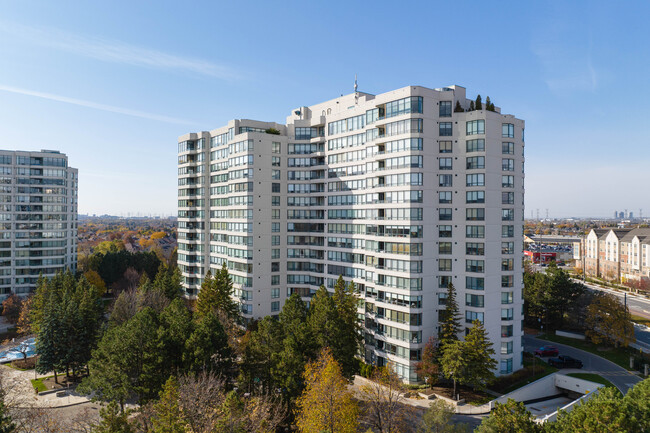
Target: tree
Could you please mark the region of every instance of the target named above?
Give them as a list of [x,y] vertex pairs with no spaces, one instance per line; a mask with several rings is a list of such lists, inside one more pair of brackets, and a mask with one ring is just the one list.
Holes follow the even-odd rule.
[[523,403],[508,399],[505,404],[496,403],[489,417],[483,419],[481,424],[476,431],[478,433],[529,433],[542,432],[543,430],[541,426],[535,422],[534,418],[530,412],[526,409]]
[[22,301],[21,308],[18,320],[16,324],[18,332],[23,335],[32,333],[31,318],[31,310],[33,302],[34,296],[30,295]]
[[416,364],[416,368],[418,376],[424,379],[427,384],[432,387],[437,382],[440,372],[440,367],[438,361],[438,353],[434,336],[431,336],[425,345],[422,354],[422,360]]
[[179,393],[177,380],[172,376],[166,382],[160,393],[159,401],[154,406],[154,413],[152,419],[152,433],[186,433],[186,424],[183,419],[181,409],[179,403]]
[[465,339],[464,344],[464,348],[468,362],[468,368],[465,369],[466,376],[464,381],[477,389],[485,389],[487,384],[494,379],[494,370],[497,366],[497,361],[491,357],[495,355],[492,342],[488,339],[486,330],[483,325],[479,320],[475,320],[472,324],[473,325]]
[[239,382],[247,385],[246,389],[249,391],[255,391],[259,390],[263,393],[269,392],[279,385],[276,381],[276,377],[270,373],[277,371],[277,353],[281,352],[284,337],[282,327],[278,321],[267,316],[258,323],[257,330],[247,332],[241,340],[242,349],[242,361],[239,366],[240,373]]
[[605,342],[611,344],[617,347],[621,344],[625,347],[636,341],[634,334],[634,326],[630,319],[629,310],[615,296],[608,293],[598,293],[592,302],[587,308],[587,316],[585,324],[587,328],[586,334],[596,345]]
[[393,370],[392,365],[376,369],[369,384],[361,387],[361,399],[366,402],[365,419],[378,433],[399,433],[405,431],[409,413],[408,406],[404,404],[405,387],[402,381]]
[[195,326],[193,331],[189,336],[185,342],[185,348],[183,354],[183,362],[187,370],[197,373],[203,371],[215,371],[225,376],[229,373],[232,363],[233,352],[228,344],[228,338],[221,323],[215,314],[211,313],[199,319]]
[[463,330],[460,320],[460,315],[458,305],[456,299],[456,292],[452,283],[450,282],[447,288],[447,294],[445,308],[442,315],[442,320],[440,324],[440,333],[439,338],[441,351],[444,352],[447,344],[458,340],[458,334]]
[[450,404],[440,399],[435,399],[430,405],[428,410],[423,414],[422,421],[418,429],[418,433],[462,433],[469,432],[469,427],[465,424],[455,424],[452,422],[452,418],[455,413],[454,407]]
[[239,314],[239,308],[237,303],[232,299],[233,289],[233,284],[226,266],[225,261],[220,271],[217,271],[214,277],[208,272],[202,284],[199,292],[196,306],[197,308],[197,313],[199,317],[207,315],[211,312],[215,313],[219,311],[223,312],[227,317],[234,320],[238,318]]
[[487,96],[486,101],[486,110],[491,111],[495,111],[494,106],[494,104],[492,104],[489,96]]
[[457,383],[462,385],[462,384],[466,383],[466,371],[470,362],[467,356],[464,342],[458,341],[452,341],[446,344],[440,363],[444,376],[452,379],[454,384],[453,395],[456,396]]
[[92,433],[135,433],[128,421],[129,412],[121,412],[118,404],[114,400],[100,410],[101,422],[92,429]]
[[640,433],[648,431],[641,428],[643,423],[636,423],[631,413],[628,412],[627,400],[623,398],[618,390],[612,387],[606,387],[598,390],[596,395],[581,404],[575,406],[571,412],[560,411],[556,422],[549,425],[547,430],[552,433],[589,433],[612,432]]
[[454,112],[458,113],[459,112],[464,112],[464,110],[460,104],[460,101],[457,101],[454,110]]
[[93,270],[89,270],[83,274],[90,284],[94,286],[98,289],[101,294],[106,293],[107,288],[105,283],[101,277],[97,272]]
[[470,106],[468,111],[473,111],[475,110],[475,106],[474,101],[470,101]]
[[11,324],[15,324],[19,321],[23,299],[15,294],[11,294],[10,296],[5,299],[2,303],[2,314],[7,322]]
[[340,433],[353,433],[357,431],[358,407],[347,387],[347,382],[343,376],[340,367],[334,359],[330,350],[326,348],[322,350],[319,358],[315,361],[308,363],[304,373],[305,389],[296,402],[296,424],[300,432],[309,433],[317,432]]
[[476,99],[475,105],[475,109],[477,110],[481,110],[483,109],[481,95],[479,94]]

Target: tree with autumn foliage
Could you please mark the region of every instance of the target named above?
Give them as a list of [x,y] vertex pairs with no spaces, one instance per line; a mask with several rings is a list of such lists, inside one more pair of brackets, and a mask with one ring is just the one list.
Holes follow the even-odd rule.
[[636,341],[634,334],[634,326],[630,318],[629,309],[613,295],[606,293],[598,293],[592,302],[587,308],[587,313],[586,322],[587,330],[586,334],[595,344],[608,343],[617,347],[621,345],[625,347]]
[[13,294],[8,297],[2,302],[2,314],[7,322],[11,324],[16,324],[19,320],[23,299],[15,294]]
[[401,379],[395,372],[390,364],[387,366],[376,369],[369,383],[361,388],[361,398],[365,403],[364,419],[373,427],[375,432],[382,433],[399,433],[407,431],[407,424],[411,414],[410,407],[404,403],[406,389]]
[[438,352],[436,344],[435,337],[431,336],[425,345],[422,354],[421,361],[416,364],[416,369],[418,376],[424,379],[427,384],[431,387],[437,382],[440,374],[440,368],[438,360]]
[[332,433],[355,433],[357,430],[359,409],[351,393],[347,388],[347,382],[343,376],[340,367],[333,357],[329,348],[325,348],[321,352],[318,360],[308,363],[304,373],[305,389],[301,396],[296,401],[296,423],[299,431],[303,433],[323,432]]

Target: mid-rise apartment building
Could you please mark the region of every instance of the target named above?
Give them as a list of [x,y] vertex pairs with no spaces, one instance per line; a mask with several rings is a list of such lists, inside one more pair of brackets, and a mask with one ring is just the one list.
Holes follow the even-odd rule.
[[308,302],[321,284],[332,289],[339,275],[355,282],[363,301],[359,313],[365,327],[366,361],[379,365],[390,362],[404,380],[416,381],[415,365],[429,336],[437,335],[439,310],[444,309],[447,284],[455,285],[464,323],[481,319],[495,345],[500,373],[508,373],[522,367],[522,323],[524,180],[524,121],[495,110],[471,110],[464,88],[457,86],[435,89],[411,86],[378,95],[356,92],[319,104],[295,109],[283,124],[240,119],[214,130],[187,134],[179,138],[178,175],[178,260],[187,297],[196,296],[205,273],[226,263],[233,279],[244,317],[253,318],[278,314],[286,298],[297,292]]
[[39,275],[50,277],[60,270],[70,269],[75,273],[77,262],[77,203],[78,173],[77,169],[69,167],[67,156],[57,151],[45,150],[38,152],[0,150],[0,297],[5,297],[12,293],[24,295],[35,289]]

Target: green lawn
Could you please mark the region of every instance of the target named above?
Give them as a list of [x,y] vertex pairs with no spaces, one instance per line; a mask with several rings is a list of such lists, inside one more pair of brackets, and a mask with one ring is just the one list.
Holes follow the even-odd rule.
[[631,319],[633,322],[647,326],[650,326],[650,319],[640,316],[632,314],[631,315]]
[[611,382],[599,375],[591,373],[571,373],[567,376],[575,377],[581,379],[587,380],[605,385],[605,386],[612,387],[616,388]]
[[[47,391],[47,387],[43,384],[43,379],[47,379],[45,378],[41,378],[37,379],[32,379],[30,380],[33,386],[33,388],[39,392]],[[54,376],[49,376],[52,377]]]
[[616,348],[596,345],[589,341],[585,341],[568,338],[555,335],[550,335],[546,334],[537,338],[574,347],[600,356],[630,371],[630,356],[636,353],[632,349],[626,348]]

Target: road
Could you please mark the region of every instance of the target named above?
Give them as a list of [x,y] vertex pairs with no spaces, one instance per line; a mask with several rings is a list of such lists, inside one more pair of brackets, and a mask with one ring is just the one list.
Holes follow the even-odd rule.
[[569,369],[564,369],[559,372],[565,373],[576,372],[580,371],[598,374],[608,380],[624,394],[633,386],[643,379],[631,373],[614,363],[596,355],[573,347],[540,339],[526,335],[524,338],[524,350],[531,353],[536,349],[545,345],[552,345],[557,347],[562,355],[567,355],[583,361],[583,370]]
[[[626,301],[631,314],[642,316],[650,319],[650,299],[644,296],[631,293],[627,293],[627,299]],[[638,344],[647,348],[650,349],[650,328],[642,325],[635,325],[635,335]],[[625,302],[625,293],[609,288],[589,283],[583,283],[589,290],[595,290],[611,294],[617,297],[621,302]],[[578,279],[573,279],[573,281],[581,283],[583,282]]]

